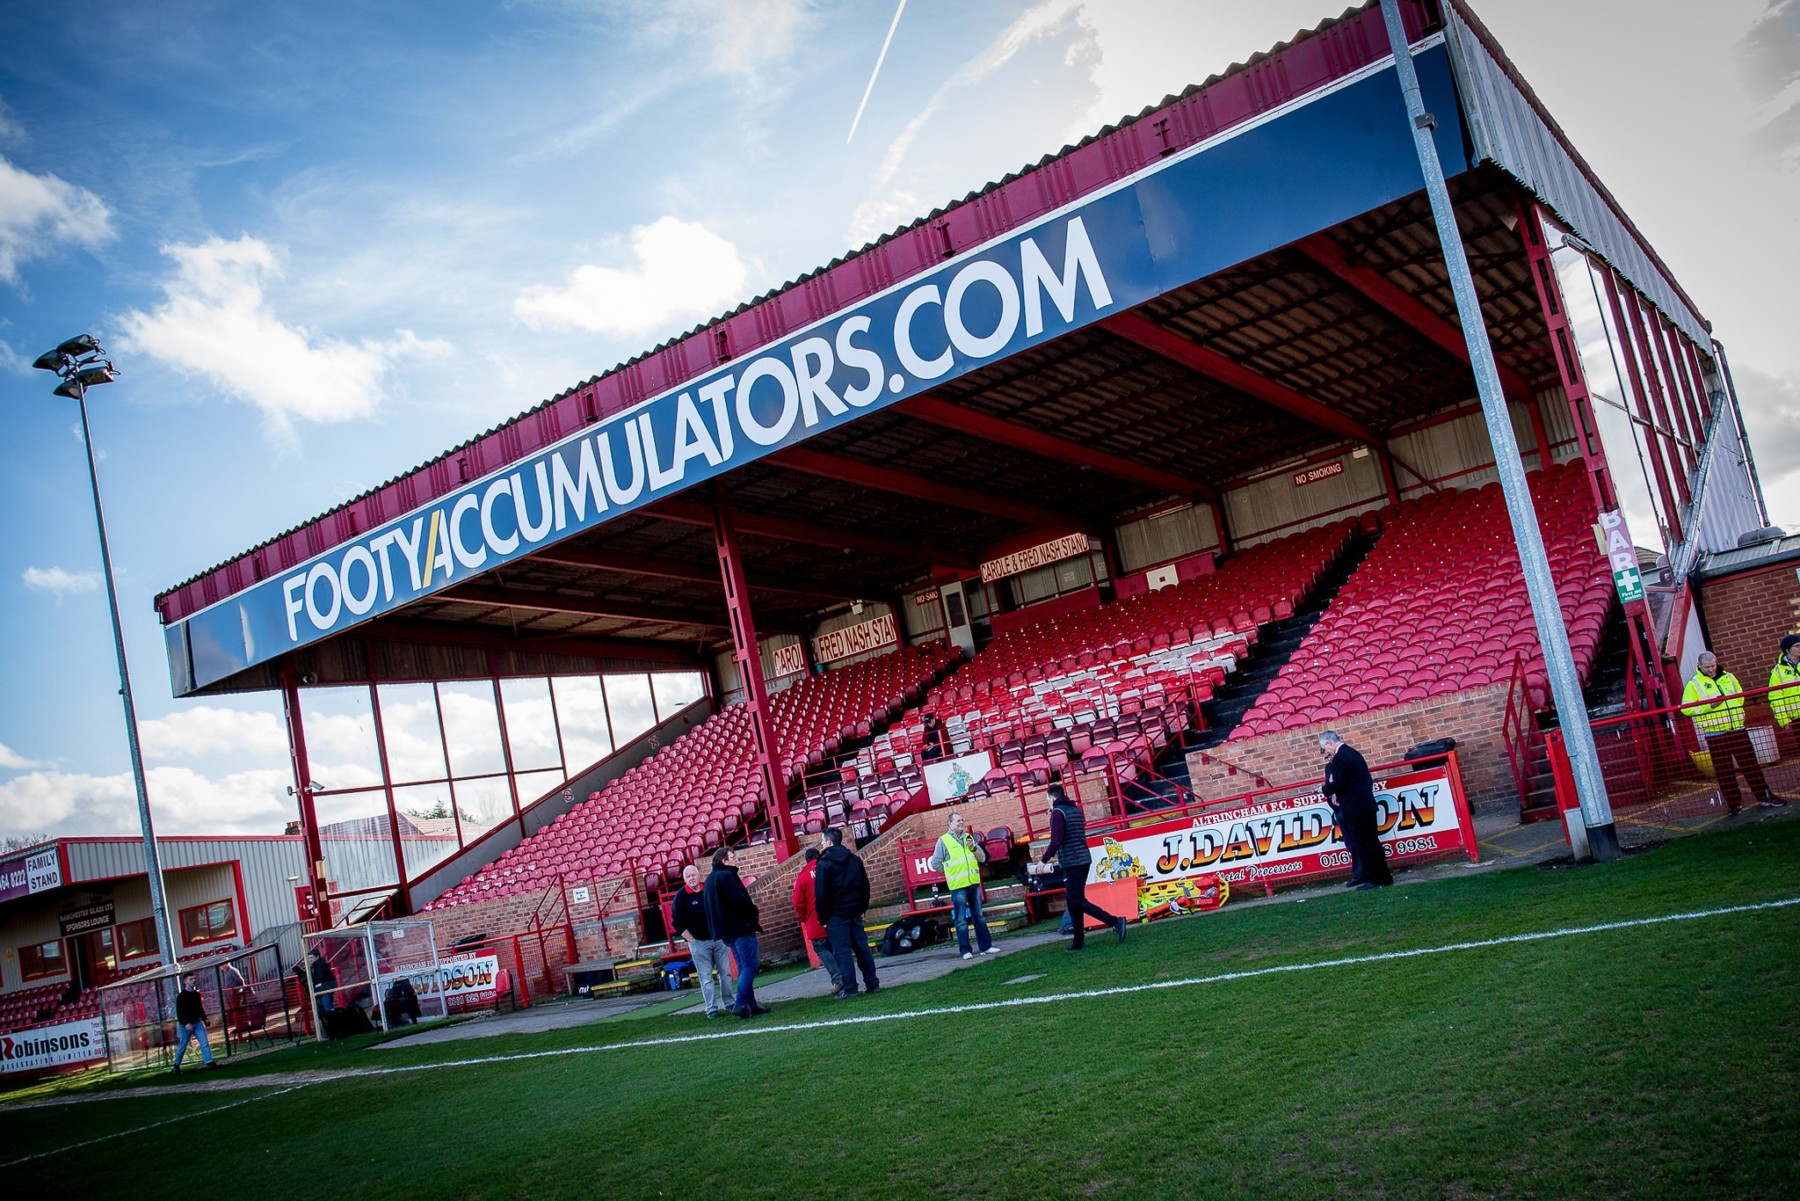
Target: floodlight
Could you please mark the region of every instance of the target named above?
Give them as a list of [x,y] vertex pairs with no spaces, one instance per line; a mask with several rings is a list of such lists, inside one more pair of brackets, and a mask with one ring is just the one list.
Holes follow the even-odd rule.
[[52,350],[40,355],[31,365],[36,369],[55,371],[60,371],[67,356],[63,354],[58,350]]
[[92,335],[84,333],[67,340],[55,347],[55,353],[72,357],[79,357],[87,354],[100,352],[101,348]]

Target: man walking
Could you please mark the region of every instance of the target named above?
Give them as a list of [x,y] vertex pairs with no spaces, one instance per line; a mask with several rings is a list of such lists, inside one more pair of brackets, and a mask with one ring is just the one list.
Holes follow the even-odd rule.
[[727,1009],[736,1016],[746,1019],[770,1012],[755,1001],[754,982],[758,963],[760,923],[758,909],[739,878],[734,851],[720,847],[712,856],[713,869],[704,886],[703,901],[709,926],[715,937],[727,944],[737,964],[737,985],[735,1001]]
[[847,1001],[857,995],[857,968],[861,970],[864,989],[868,994],[878,991],[879,985],[863,919],[869,904],[869,881],[862,860],[842,845],[842,829],[828,828],[820,836],[825,847],[815,867],[815,911],[824,919],[830,945],[837,959],[840,987],[834,998]]
[[1325,777],[1321,790],[1332,807],[1343,842],[1352,859],[1352,874],[1346,886],[1357,891],[1392,885],[1393,881],[1378,834],[1372,778],[1365,758],[1334,731],[1325,731],[1319,737],[1319,745],[1326,760]]
[[718,1017],[721,1001],[729,1007],[732,1003],[731,993],[736,985],[731,973],[729,949],[724,941],[714,937],[706,911],[703,881],[698,866],[691,864],[683,868],[683,888],[676,894],[671,907],[671,932],[687,941],[702,995],[707,1019]]
[[1754,802],[1763,807],[1779,807],[1786,803],[1772,795],[1745,728],[1742,688],[1734,674],[1722,669],[1714,653],[1704,650],[1698,657],[1696,674],[1687,682],[1682,699],[1685,713],[1692,719],[1705,749],[1709,752],[1719,788],[1731,816],[1739,815],[1744,800],[1737,779],[1740,770],[1749,784]]
[[1092,858],[1087,842],[1084,813],[1059,784],[1050,784],[1047,793],[1052,803],[1050,839],[1038,857],[1047,864],[1054,855],[1063,872],[1065,905],[1073,927],[1069,952],[1079,952],[1085,948],[1085,918],[1090,916],[1112,927],[1120,943],[1126,938],[1127,919],[1110,913],[1085,899],[1085,887]]
[[833,994],[841,990],[841,980],[835,954],[830,947],[828,933],[818,914],[816,906],[816,870],[820,852],[817,847],[807,847],[804,854],[805,864],[797,876],[791,895],[791,904],[801,926],[803,937],[830,977]]
[[199,1044],[204,1069],[217,1069],[212,1055],[207,1031],[208,1019],[204,1011],[203,1000],[195,985],[193,976],[189,975],[181,978],[181,988],[176,997],[176,1047],[172,1074],[180,1075],[182,1061],[190,1038]]
[[988,857],[970,833],[966,816],[959,811],[950,815],[947,832],[940,837],[928,862],[929,869],[943,872],[951,898],[952,919],[962,959],[973,959],[969,927],[973,928],[980,953],[987,954],[995,950],[984,916],[980,866]]

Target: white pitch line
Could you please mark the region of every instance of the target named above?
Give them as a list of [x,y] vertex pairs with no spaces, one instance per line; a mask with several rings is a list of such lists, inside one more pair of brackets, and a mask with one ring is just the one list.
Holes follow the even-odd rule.
[[539,1059],[870,1024],[1049,1004],[1245,980],[1273,975],[1386,962],[1458,952],[1800,906],[1800,897],[1778,900],[1433,946],[1161,981],[887,1013],[857,1015],[778,1025],[745,1026],[730,1030],[666,1036],[616,1043],[470,1058],[431,1063],[345,1071],[345,1076],[383,1075]]
[[[890,1022],[1109,997],[1253,979],[1281,974],[1372,964],[1756,912],[1800,906],[1800,897],[1424,947],[1161,981],[880,1014],[866,1014],[779,1025],[747,1026],[730,1030],[667,1036],[626,1042],[458,1059],[421,1064],[345,1070],[314,1083],[516,1062]],[[307,1085],[299,1084],[283,1089],[33,1155],[0,1164],[0,1169],[145,1131],[174,1122],[215,1113],[296,1090]]]
[[102,1135],[82,1142],[20,1157],[0,1164],[0,1169],[5,1169],[66,1152],[86,1148],[111,1140],[141,1133],[195,1117],[221,1112],[293,1091],[306,1085],[292,1085],[287,1087],[230,1102],[225,1104],[163,1119],[134,1128]]

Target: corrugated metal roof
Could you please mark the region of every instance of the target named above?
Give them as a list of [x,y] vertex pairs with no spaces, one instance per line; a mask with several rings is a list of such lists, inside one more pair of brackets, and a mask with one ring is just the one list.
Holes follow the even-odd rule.
[[[1165,152],[1189,146],[1343,75],[1386,52],[1386,40],[1374,2],[1351,8],[1273,47],[1095,132],[876,239],[571,388],[314,518],[293,527],[156,595],[155,602],[165,621],[191,613],[219,598],[175,598],[198,583],[275,545],[352,516],[363,503],[411,482],[541,415],[552,417],[559,405],[604,382],[622,379],[633,403],[659,389],[636,377],[653,364],[663,367],[661,386],[673,386],[724,359],[741,355],[781,336],[779,307],[801,307],[817,293],[838,291],[830,286],[832,274],[941,224],[943,239],[959,250],[999,232],[992,212],[976,211],[1014,186],[1048,171],[1058,176],[1040,188],[1032,209],[1054,206],[1129,174]],[[1294,88],[1284,76],[1249,90],[1260,94],[1235,98],[1228,120],[1201,110],[1205,92],[1256,74],[1259,68],[1277,68],[1291,51],[1360,18],[1371,27],[1372,42],[1359,56],[1340,47],[1304,66],[1310,69]],[[1133,145],[1105,155],[1105,172],[1077,182],[1073,171],[1054,171],[1092,148],[1112,151],[1109,144],[1127,138],[1137,124],[1162,113],[1171,115],[1170,125],[1152,151]],[[864,294],[901,279],[888,263],[875,263]],[[307,556],[336,544],[355,531],[334,529],[307,550]],[[1424,22],[1425,0],[1407,0],[1409,27],[1418,28]],[[919,248],[921,263],[941,260],[944,247]],[[405,500],[406,509],[426,498],[413,487]],[[1002,229],[1024,223],[1024,212],[1001,223]],[[453,480],[431,487],[427,495],[439,495]],[[666,359],[690,359],[684,372]],[[805,319],[840,307],[834,302]],[[1002,203],[990,207],[999,210],[1019,208]],[[751,326],[768,326],[748,337]]]
[[1775,566],[1791,561],[1800,561],[1800,534],[1792,534],[1775,539],[1703,556],[1697,571],[1701,579],[1714,579],[1747,571]]

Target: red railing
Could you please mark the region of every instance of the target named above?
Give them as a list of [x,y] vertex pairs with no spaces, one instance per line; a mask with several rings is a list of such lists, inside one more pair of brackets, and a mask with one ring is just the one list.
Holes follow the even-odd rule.
[[[1591,723],[1602,775],[1616,820],[1630,825],[1727,815],[1734,808],[1756,805],[1769,793],[1784,794],[1800,788],[1800,725],[1782,726],[1769,697],[1779,689],[1762,687],[1742,692],[1742,728],[1702,737],[1694,718],[1705,715],[1713,702],[1674,705],[1595,721]],[[1574,809],[1578,803],[1562,730],[1546,731],[1546,749],[1553,769],[1559,809]],[[1800,696],[1781,705],[1800,718]]]
[[1536,727],[1535,716],[1531,707],[1525,672],[1525,661],[1523,655],[1515,655],[1512,663],[1501,732],[1509,766],[1516,786],[1521,814],[1530,807],[1530,793],[1535,755],[1541,751],[1542,738]]

